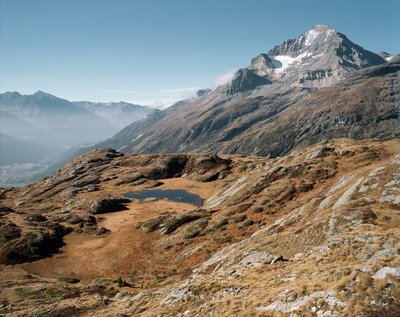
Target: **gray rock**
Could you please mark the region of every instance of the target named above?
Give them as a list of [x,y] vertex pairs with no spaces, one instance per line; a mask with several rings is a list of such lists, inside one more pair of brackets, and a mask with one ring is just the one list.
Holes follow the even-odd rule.
[[105,213],[121,211],[129,209],[123,204],[129,203],[130,201],[129,199],[121,198],[106,198],[94,202],[90,207],[89,211],[93,214],[101,214]]
[[382,267],[371,277],[374,279],[386,279],[388,274],[392,275],[396,277],[400,277],[400,267],[393,268],[391,267]]

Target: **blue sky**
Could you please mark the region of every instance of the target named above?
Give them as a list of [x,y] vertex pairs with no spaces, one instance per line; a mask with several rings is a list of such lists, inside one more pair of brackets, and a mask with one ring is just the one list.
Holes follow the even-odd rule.
[[0,0],[0,91],[15,90],[27,94],[42,90],[70,100],[117,101],[121,100],[151,104],[169,103],[190,94],[193,89],[214,86],[218,77],[249,64],[251,58],[290,38],[296,37],[316,24],[328,24],[346,35],[354,42],[372,51],[400,52],[400,1],[396,0],[334,0],[273,1],[249,0],[141,0]]

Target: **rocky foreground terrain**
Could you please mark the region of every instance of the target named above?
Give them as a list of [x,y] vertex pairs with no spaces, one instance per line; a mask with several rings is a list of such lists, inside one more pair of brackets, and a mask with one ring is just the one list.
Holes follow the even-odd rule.
[[[52,176],[22,188],[2,189],[0,197],[0,315],[9,316],[398,316],[400,312],[400,230],[400,141],[355,141],[340,139],[322,143],[276,158],[191,154],[125,155],[110,149],[97,150],[78,157]],[[205,199],[202,207],[176,201],[148,199],[144,201],[124,198],[123,193],[155,189],[184,189]]]

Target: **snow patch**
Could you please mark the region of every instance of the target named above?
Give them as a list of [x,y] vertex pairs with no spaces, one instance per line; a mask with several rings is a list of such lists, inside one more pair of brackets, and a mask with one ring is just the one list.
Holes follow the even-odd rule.
[[310,46],[314,40],[318,37],[320,33],[317,31],[312,29],[306,33],[305,40],[305,44],[306,46]]
[[274,68],[276,64],[275,72],[277,73],[281,73],[285,72],[288,68],[293,66],[297,66],[301,63],[303,59],[307,58],[312,57],[312,53],[308,52],[304,52],[296,57],[293,57],[285,55],[279,55],[272,58],[272,62],[274,66]]
[[143,136],[145,134],[141,133],[143,134],[138,134],[135,138],[131,140],[131,143],[135,142],[137,140]]
[[125,145],[116,150],[119,152],[123,150],[123,149],[127,147],[127,145]]

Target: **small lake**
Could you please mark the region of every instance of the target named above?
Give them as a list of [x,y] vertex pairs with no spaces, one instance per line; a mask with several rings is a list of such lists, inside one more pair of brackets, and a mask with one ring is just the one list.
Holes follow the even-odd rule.
[[139,199],[140,202],[151,201],[151,202],[165,199],[178,202],[191,204],[200,207],[203,205],[204,200],[198,195],[190,193],[185,190],[179,189],[164,190],[158,189],[152,190],[146,190],[130,192],[124,194],[123,196],[127,198],[134,199]]

